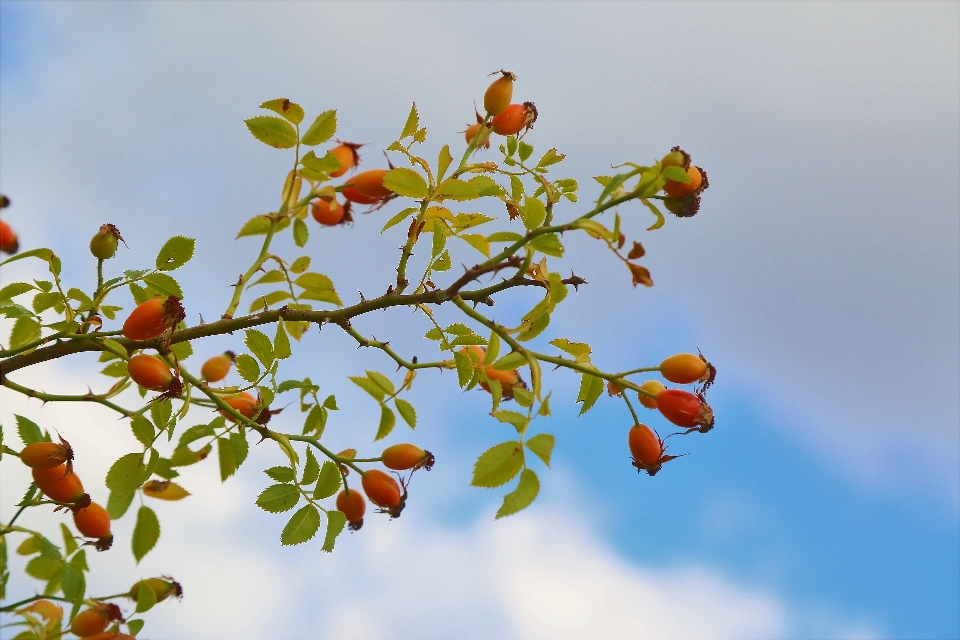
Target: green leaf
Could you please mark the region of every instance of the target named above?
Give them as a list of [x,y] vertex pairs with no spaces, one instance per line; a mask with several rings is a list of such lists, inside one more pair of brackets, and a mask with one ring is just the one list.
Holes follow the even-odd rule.
[[375,382],[379,386],[388,394],[393,394],[395,390],[395,386],[391,380],[379,372],[367,370],[366,372],[369,378]]
[[279,302],[290,298],[291,296],[289,292],[285,290],[278,290],[256,299],[250,304],[250,312],[261,311]]
[[297,143],[297,133],[293,126],[283,119],[272,116],[255,116],[244,121],[248,129],[255,138],[268,145],[276,148],[285,149],[294,147]]
[[159,271],[172,271],[182,266],[193,257],[195,249],[195,240],[184,236],[174,236],[165,243],[158,254],[156,260],[156,266]]
[[274,269],[266,273],[248,286],[253,286],[261,284],[269,284],[281,282],[285,282],[286,278],[283,273],[283,272],[278,269]]
[[305,222],[298,218],[293,221],[293,236],[296,246],[301,248],[305,246],[309,237],[309,230]]
[[301,164],[306,168],[315,172],[324,174],[325,175],[333,172],[341,168],[341,164],[338,158],[332,153],[328,152],[322,158],[318,158],[314,151],[310,151],[301,158]]
[[28,562],[25,569],[26,573],[32,577],[41,580],[48,580],[60,572],[64,564],[62,558],[43,555],[39,555]]
[[314,146],[325,142],[332,138],[336,131],[337,125],[336,110],[328,110],[316,116],[317,117],[301,138],[301,143],[307,146]]
[[5,286],[0,291],[0,300],[9,300],[18,295],[35,289],[34,286],[26,283],[16,282]]
[[487,236],[488,242],[507,242],[511,243],[519,241],[523,239],[522,235],[512,232],[496,232]]
[[45,440],[43,433],[37,424],[22,415],[15,414],[17,425],[18,434],[25,445],[46,441]]
[[301,480],[301,485],[309,485],[314,483],[318,479],[320,469],[319,464],[310,447],[307,450],[302,479]]
[[320,470],[313,496],[317,500],[331,497],[339,491],[341,484],[341,475],[337,467],[333,462],[325,461]]
[[476,188],[473,184],[454,178],[450,178],[440,183],[433,195],[434,200],[450,199],[458,201],[467,201],[479,198]]
[[353,376],[348,376],[348,378],[363,389],[380,403],[385,398],[386,393],[382,386],[381,386],[374,381],[367,377]]
[[26,258],[33,257],[49,262],[56,256],[50,249],[44,248],[38,248],[19,253],[1,262],[0,261],[0,266],[19,260]]
[[145,623],[145,621],[141,619],[127,619],[126,623],[128,627],[129,631],[133,636],[137,636],[142,629]]
[[436,257],[442,252],[446,244],[447,231],[443,224],[435,224],[433,228],[433,232],[431,257]]
[[75,552],[78,548],[75,538],[67,526],[61,522],[60,525],[62,534],[64,541],[64,551],[67,556]]
[[517,475],[523,467],[524,461],[524,455],[521,443],[517,441],[509,441],[494,446],[480,456],[475,465],[471,485],[479,487],[495,487],[503,485]]
[[299,124],[303,119],[305,114],[301,106],[285,98],[280,98],[263,102],[259,107],[268,109],[280,115],[285,119],[295,125]]
[[602,393],[604,388],[604,379],[585,373],[582,376],[580,389],[578,395],[577,402],[584,402],[579,415],[584,415],[595,403]]
[[503,503],[496,515],[497,519],[514,514],[524,509],[530,505],[536,497],[540,487],[539,480],[535,473],[529,469],[524,469],[517,487],[514,491],[504,497]]
[[117,520],[123,516],[129,508],[135,496],[136,491],[124,492],[111,491],[108,498],[106,509],[111,520]]
[[286,359],[292,355],[289,339],[282,323],[278,321],[277,325],[277,329],[273,345],[273,349],[274,357],[278,359]]
[[415,134],[419,127],[419,119],[415,103],[413,103],[408,118],[400,135],[400,139],[402,139]]
[[387,405],[381,405],[381,417],[378,429],[378,431],[374,440],[377,441],[387,436],[392,431],[396,424],[396,415]]
[[526,429],[530,420],[526,415],[512,411],[500,410],[492,414],[498,421],[514,425],[518,432],[523,433]]
[[413,213],[417,212],[418,208],[406,208],[395,215],[385,224],[381,230],[381,233],[398,224]]
[[526,441],[524,445],[534,453],[549,467],[551,455],[555,443],[555,439],[554,435],[541,433],[534,436]]
[[675,166],[667,166],[662,169],[661,173],[664,178],[686,184],[690,182],[689,176],[685,170]]
[[292,468],[283,466],[277,466],[264,470],[264,473],[276,481],[283,483],[292,483],[296,478],[295,472]]
[[154,273],[143,277],[143,280],[149,287],[161,294],[167,296],[175,296],[179,298],[183,298],[183,293],[181,288],[177,281],[172,277],[164,273]]
[[486,367],[491,366],[496,360],[499,354],[501,343],[499,335],[495,331],[491,331],[491,333],[486,350],[485,351],[482,365]]
[[239,462],[237,459],[236,450],[229,438],[217,438],[217,448],[221,479],[223,481],[233,475],[239,466]]
[[83,599],[85,588],[85,581],[82,574],[69,564],[64,564],[61,576],[61,587],[65,598],[75,602]]
[[263,235],[268,232],[272,224],[271,219],[264,215],[259,215],[252,218],[245,223],[239,232],[236,237],[238,238],[246,236],[259,235]]
[[145,612],[151,609],[156,603],[156,594],[150,586],[145,581],[141,581],[138,591],[135,612],[140,613]]
[[39,339],[41,335],[40,324],[30,317],[23,316],[16,319],[10,337],[9,348],[14,349],[31,343]]
[[147,466],[144,462],[142,453],[131,453],[123,456],[113,463],[106,476],[105,483],[108,489],[120,493],[126,493],[135,491],[148,479]]
[[527,361],[524,355],[519,352],[511,352],[501,358],[493,363],[492,367],[497,370],[502,371],[510,371],[526,365]]
[[546,211],[545,204],[537,198],[526,196],[523,205],[520,210],[522,220],[527,229],[531,230],[542,225],[546,217]]
[[569,354],[575,356],[576,360],[581,363],[590,361],[589,356],[591,352],[591,347],[585,343],[572,342],[564,338],[557,338],[548,343],[556,347]]
[[558,234],[554,233],[549,233],[536,236],[530,241],[529,246],[547,255],[555,257],[562,257],[564,253],[564,248],[561,243]]
[[476,372],[476,368],[469,356],[459,352],[455,352],[454,357],[458,374],[458,381],[461,388],[465,387],[472,379]]
[[[172,413],[172,404],[170,398],[160,398],[153,401],[150,405],[151,418],[158,431],[162,431],[168,426]],[[153,443],[144,443],[149,446]]]
[[293,273],[299,274],[304,272],[310,266],[311,262],[311,258],[308,256],[301,256],[293,261],[289,267],[289,271]]
[[442,340],[444,336],[443,332],[439,328],[435,327],[426,333],[424,337],[431,340],[438,341]]
[[245,380],[249,382],[254,382],[260,378],[260,368],[256,360],[252,357],[246,354],[239,354],[235,360],[235,364],[238,374]]
[[211,424],[195,425],[185,430],[181,435],[178,442],[178,448],[182,447],[203,437],[210,436],[214,436],[214,428],[223,428],[225,425],[225,420],[222,416],[217,418]]
[[533,147],[527,143],[523,141],[519,141],[519,160],[524,161],[529,158],[533,151]]
[[151,422],[141,415],[137,414],[131,419],[131,428],[134,435],[139,442],[147,447],[152,446],[155,435],[155,431]]
[[23,540],[23,541],[18,547],[16,552],[20,555],[31,555],[40,552],[42,547],[41,538],[30,536]]
[[403,419],[411,428],[415,428],[416,424],[416,413],[413,405],[405,400],[396,397],[395,402],[397,410]]
[[293,514],[281,533],[281,544],[285,546],[301,544],[313,538],[319,528],[320,522],[320,514],[316,507],[311,504],[307,504],[299,510]]
[[246,332],[245,344],[250,350],[265,367],[268,369],[274,360],[273,347],[271,340],[263,333],[255,329],[248,329]]
[[442,178],[453,159],[449,149],[449,145],[444,145],[439,153],[437,165],[437,172],[438,180]]
[[132,538],[132,550],[137,563],[156,545],[160,535],[160,523],[154,511],[145,506],[141,506],[138,512],[137,519]]
[[475,176],[468,181],[476,189],[478,197],[493,196],[498,196],[504,193],[504,191],[498,183],[488,176]]
[[401,196],[419,199],[427,197],[428,193],[428,186],[426,180],[417,172],[411,169],[402,167],[390,170],[384,175],[383,182],[383,186],[393,192]]
[[280,513],[294,508],[299,501],[300,497],[300,493],[297,487],[290,484],[277,484],[267,488],[260,494],[256,501],[257,506],[270,513]]
[[555,148],[552,148],[545,153],[538,162],[537,167],[540,168],[546,167],[560,162],[565,159],[565,154],[559,154]]
[[209,455],[212,450],[212,444],[207,444],[198,451],[194,451],[187,447],[178,447],[173,453],[170,459],[170,464],[172,467],[183,466],[188,466],[199,462],[203,460]]
[[317,432],[317,438],[322,435],[325,424],[325,417],[323,408],[319,406],[313,406],[305,420],[303,430],[303,434],[305,435],[315,431]]
[[490,256],[490,244],[487,238],[480,234],[462,234],[457,236],[457,237],[466,242],[485,256],[489,258]]
[[346,522],[346,517],[341,511],[327,511],[327,524],[325,538],[322,548],[323,552],[332,552],[337,538],[344,529]]
[[238,468],[244,461],[248,454],[249,446],[243,433],[239,432],[234,432],[230,434],[230,440],[234,447]]

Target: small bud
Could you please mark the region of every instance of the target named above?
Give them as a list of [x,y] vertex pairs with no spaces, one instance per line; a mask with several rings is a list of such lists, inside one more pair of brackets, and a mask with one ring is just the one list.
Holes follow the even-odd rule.
[[123,240],[116,226],[109,224],[103,224],[90,243],[90,251],[97,259],[104,260],[114,257],[118,247],[118,242]]

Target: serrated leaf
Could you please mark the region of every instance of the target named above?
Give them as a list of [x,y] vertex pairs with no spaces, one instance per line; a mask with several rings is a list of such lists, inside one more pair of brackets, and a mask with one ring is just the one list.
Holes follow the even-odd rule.
[[332,552],[337,538],[344,529],[346,522],[346,517],[341,511],[327,511],[327,527],[324,542],[322,547],[322,551],[327,552]]
[[491,242],[507,242],[511,243],[519,241],[523,239],[522,235],[512,232],[495,232],[486,237]]
[[416,413],[413,405],[405,400],[396,397],[395,404],[398,412],[406,423],[412,428],[415,428],[416,424]]
[[139,488],[148,477],[147,472],[147,466],[144,462],[142,453],[131,453],[123,456],[114,462],[106,475],[105,482],[108,489],[120,493],[127,493],[132,492]]
[[496,515],[497,519],[514,514],[528,507],[534,500],[538,494],[540,486],[538,477],[531,469],[524,469],[517,487],[514,491],[504,497],[503,503]]
[[169,398],[159,398],[150,403],[150,408],[151,418],[158,431],[162,431],[168,426],[172,413],[172,405]]
[[530,419],[525,415],[518,412],[502,410],[492,414],[498,421],[514,425],[518,432],[523,433],[526,429]]
[[17,425],[18,434],[25,445],[41,442],[45,440],[43,433],[39,426],[34,422],[23,416],[16,414],[14,415]]
[[428,193],[428,186],[426,181],[421,174],[411,169],[402,167],[390,170],[384,175],[383,182],[383,186],[393,192],[401,196],[419,199],[427,197]]
[[40,324],[31,317],[23,316],[16,319],[10,335],[9,344],[9,349],[15,349],[34,342],[40,338],[41,334]]
[[314,121],[303,135],[300,140],[303,145],[312,146],[323,143],[332,138],[336,131],[337,125],[336,110],[328,110],[318,115]]
[[492,196],[499,196],[504,192],[501,186],[488,176],[475,176],[469,180],[476,190],[479,197]]
[[274,269],[269,271],[248,286],[253,286],[261,284],[272,284],[286,281],[286,277],[284,276],[283,272],[278,269]]
[[461,388],[465,387],[471,380],[476,372],[476,367],[470,358],[462,353],[458,352],[454,354],[455,362],[458,374],[458,381]]
[[578,362],[589,362],[589,356],[591,352],[591,347],[585,343],[572,342],[564,338],[558,338],[553,340],[548,343],[574,356]]
[[108,514],[112,520],[117,520],[123,516],[129,508],[135,496],[136,491],[124,492],[111,491],[108,497],[106,508]]
[[526,441],[524,445],[534,453],[549,467],[551,456],[555,443],[555,437],[551,434],[546,434],[542,433],[534,436]]
[[252,383],[258,380],[260,376],[260,366],[254,358],[246,354],[239,354],[235,360],[235,364],[238,374],[245,380]]
[[545,153],[538,162],[537,167],[540,168],[546,167],[560,162],[566,158],[565,154],[558,153],[556,149],[552,148]]
[[366,372],[369,378],[382,388],[388,394],[393,394],[395,390],[395,386],[391,380],[379,372],[367,370]]
[[291,298],[289,291],[285,290],[278,290],[265,295],[254,300],[250,306],[250,312],[264,311],[269,307],[284,300]]
[[277,325],[277,329],[273,345],[273,350],[275,358],[280,359],[286,359],[292,355],[289,339],[282,323],[278,322]]
[[603,379],[585,372],[582,376],[580,389],[578,395],[577,402],[584,402],[579,415],[586,413],[595,403],[602,393],[604,388],[604,383]]
[[468,182],[453,178],[440,182],[432,197],[436,200],[449,199],[457,201],[467,201],[475,199],[479,197],[476,189],[474,185]]
[[299,510],[293,514],[281,533],[281,544],[285,546],[300,544],[309,540],[314,537],[319,528],[320,522],[320,514],[316,507],[311,504],[307,504]]
[[137,519],[132,538],[132,550],[137,563],[156,545],[160,535],[160,524],[156,515],[153,510],[145,506],[141,506],[138,512]]
[[530,241],[529,246],[536,250],[553,257],[562,257],[564,253],[564,248],[560,241],[558,234],[554,233],[537,235]]
[[675,166],[666,166],[668,167],[663,167],[660,173],[665,178],[677,182],[687,184],[690,182],[690,178],[685,169]]
[[248,129],[255,138],[268,145],[276,148],[285,149],[294,147],[297,143],[297,133],[293,126],[285,120],[274,116],[255,116],[244,121]]
[[290,122],[295,125],[299,124],[303,119],[305,114],[301,106],[285,98],[279,98],[272,100],[266,101],[260,104],[260,108],[265,108],[277,113]]
[[141,581],[139,587],[137,594],[136,606],[135,611],[138,613],[142,613],[151,609],[156,603],[156,594],[146,581]]
[[246,337],[244,343],[263,365],[268,369],[274,360],[273,346],[271,341],[265,334],[258,330],[254,329],[248,329],[245,333]]
[[466,242],[481,253],[486,257],[490,258],[490,243],[486,237],[480,234],[463,234],[455,236]]
[[170,459],[170,464],[172,467],[183,466],[187,466],[198,463],[206,458],[212,452],[212,444],[208,444],[195,452],[186,446],[175,449]]
[[134,435],[139,442],[147,447],[152,446],[155,435],[154,425],[142,415],[138,414],[131,419],[131,428]]
[[39,555],[28,562],[25,568],[26,573],[32,577],[41,580],[48,580],[60,572],[64,564],[62,558],[43,555]]
[[304,466],[303,475],[301,481],[301,485],[309,485],[314,483],[318,479],[320,467],[318,462],[311,448],[308,448],[306,454],[306,459]]
[[313,432],[317,432],[317,437],[321,437],[324,426],[324,410],[319,406],[313,406],[307,416],[304,422],[303,433],[305,435]]
[[323,499],[331,497],[339,491],[342,479],[338,468],[333,462],[325,461],[322,466],[319,473],[316,486],[313,495],[314,499]]
[[537,198],[526,196],[524,199],[524,203],[521,209],[521,217],[525,226],[529,231],[542,225],[546,217],[546,208],[544,203]]
[[224,481],[235,473],[240,463],[237,458],[237,452],[231,440],[227,438],[219,437],[217,440],[217,448],[221,480]]
[[517,441],[509,441],[494,446],[482,454],[475,464],[471,484],[473,486],[490,488],[500,486],[508,482],[519,473],[523,466],[524,460],[524,455],[521,443]]
[[183,298],[183,292],[178,282],[173,277],[163,273],[153,273],[143,277],[144,283],[157,292],[165,296],[175,296],[179,298]]
[[523,354],[519,352],[511,352],[493,363],[492,367],[497,370],[502,371],[511,371],[527,364],[527,360]]
[[272,224],[271,219],[263,215],[259,215],[247,221],[243,226],[236,236],[238,238],[246,236],[259,235],[265,235],[269,230]]
[[256,501],[257,506],[271,513],[280,513],[294,508],[299,501],[300,497],[300,493],[297,487],[290,484],[277,484],[269,487],[262,492],[258,497]]
[[381,230],[381,233],[398,224],[413,213],[417,212],[418,208],[406,208],[396,214],[385,224]]
[[172,271],[182,266],[186,263],[193,257],[195,249],[195,240],[184,236],[174,236],[165,243],[159,252],[156,259],[156,268],[161,271]]
[[444,336],[443,332],[439,328],[435,327],[426,333],[424,337],[431,340],[438,341],[443,340]]
[[392,431],[396,424],[396,416],[392,409],[385,405],[381,405],[381,417],[378,429],[378,431],[374,440],[377,441],[387,436]]
[[363,389],[375,399],[379,402],[382,401],[386,394],[383,388],[375,382],[367,377],[355,376],[347,376],[350,380]]
[[293,221],[293,236],[296,246],[301,248],[305,246],[309,237],[309,230],[305,222],[298,218]]
[[283,466],[276,466],[264,470],[264,473],[276,481],[283,483],[292,483],[296,478],[295,472],[292,468]]
[[534,149],[531,145],[521,140],[519,142],[519,153],[518,155],[520,160],[523,161],[530,157]]
[[419,118],[415,103],[413,103],[406,122],[400,136],[400,139],[415,135],[419,127]]
[[14,297],[35,289],[35,287],[27,283],[15,282],[0,288],[0,300],[10,300]]

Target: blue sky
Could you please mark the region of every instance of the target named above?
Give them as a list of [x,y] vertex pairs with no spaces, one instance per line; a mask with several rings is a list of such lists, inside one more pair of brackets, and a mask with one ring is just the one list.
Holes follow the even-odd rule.
[[[719,417],[715,431],[669,443],[686,455],[654,478],[639,477],[626,461],[627,416],[619,402],[604,402],[579,420],[572,400],[578,381],[559,372],[548,379],[556,399],[548,425],[559,441],[538,502],[525,514],[491,524],[500,494],[468,488],[471,460],[510,433],[487,417],[483,393],[459,394],[451,375],[420,375],[412,398],[421,414],[416,439],[439,455],[435,471],[416,479],[418,495],[402,519],[345,538],[332,558],[313,545],[279,548],[281,521],[251,504],[276,456],[256,448],[238,477],[221,487],[211,470],[190,469],[192,499],[160,513],[165,528],[159,547],[136,569],[123,548],[96,561],[123,585],[145,573],[171,572],[186,583],[188,598],[147,627],[147,637],[277,637],[561,637],[567,633],[628,637],[641,628],[650,636],[954,638],[960,636],[960,37],[957,4],[866,5],[672,4],[62,4],[0,3],[0,189],[15,201],[4,216],[21,231],[23,246],[50,246],[81,285],[95,266],[83,243],[103,221],[115,222],[133,249],[114,260],[117,270],[149,263],[163,239],[178,232],[198,237],[199,257],[181,272],[190,308],[215,318],[256,246],[228,239],[245,219],[273,208],[289,158],[250,139],[241,122],[269,97],[289,96],[310,113],[337,107],[341,136],[383,148],[395,137],[414,99],[430,132],[427,156],[459,135],[494,68],[518,73],[516,96],[536,101],[541,116],[528,141],[569,154],[559,173],[578,178],[586,202],[592,177],[625,160],[646,161],[681,143],[711,175],[701,214],[647,234],[644,211],[622,209],[629,234],[643,240],[656,287],[635,291],[608,255],[586,239],[564,238],[569,255],[551,266],[589,279],[544,335],[589,341],[604,369],[627,369],[699,346],[721,370],[710,399]],[[343,406],[327,434],[334,448],[370,436],[375,409],[342,375],[388,365],[332,331],[309,336],[289,372],[317,379]],[[314,231],[307,250],[348,302],[383,287],[398,236],[377,233],[393,209],[361,218],[353,228]],[[132,449],[131,438],[93,409],[41,407],[3,395],[2,422],[18,410],[101,452],[103,464]],[[357,326],[423,358],[432,355],[432,344],[396,331],[405,315],[358,320]],[[80,387],[95,363],[83,361],[23,375],[48,388]],[[522,296],[503,297],[496,317],[511,318],[525,310]],[[17,492],[18,470],[3,469],[3,503]],[[262,612],[247,627],[235,627],[240,610]],[[213,354],[235,344],[219,338],[205,350]],[[271,587],[268,594],[246,588],[251,580]]]

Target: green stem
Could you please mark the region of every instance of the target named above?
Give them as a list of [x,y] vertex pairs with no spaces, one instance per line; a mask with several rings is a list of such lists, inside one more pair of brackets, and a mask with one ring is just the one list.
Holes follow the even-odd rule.
[[24,386],[17,384],[5,376],[2,380],[2,385],[29,397],[36,398],[45,402],[93,402],[101,404],[127,417],[131,417],[136,413],[119,406],[107,400],[102,396],[94,394],[80,395],[70,395],[50,394],[39,392]]
[[660,365],[653,367],[645,367],[631,370],[623,372],[616,374],[617,377],[624,377],[626,376],[644,372],[656,372],[660,371]]
[[454,369],[456,366],[454,361],[450,360],[445,360],[437,362],[415,363],[407,361],[395,353],[389,346],[389,342],[384,342],[367,339],[349,324],[345,323],[340,326],[363,347],[372,347],[380,349],[386,353],[400,366],[409,370],[432,368]]
[[635,410],[626,393],[624,391],[621,395],[626,403],[631,414],[634,420],[634,425],[639,425],[640,423],[638,416]]

